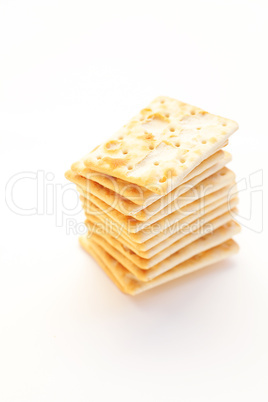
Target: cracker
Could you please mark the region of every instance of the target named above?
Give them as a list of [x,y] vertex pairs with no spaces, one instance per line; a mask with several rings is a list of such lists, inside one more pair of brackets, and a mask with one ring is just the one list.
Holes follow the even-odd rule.
[[81,187],[81,176],[70,178],[68,179],[75,182],[78,184],[77,189],[80,194],[85,198],[90,200],[92,194],[102,201],[111,206],[119,212],[125,215],[131,216],[140,221],[145,221],[175,200],[187,192],[189,193],[190,189],[207,178],[220,171],[231,159],[230,154],[226,153],[225,157],[221,159],[221,161],[210,167],[178,187],[165,196],[161,197],[157,196],[158,200],[153,202],[154,196],[146,200],[143,206],[138,206],[130,201],[119,195],[113,191],[106,188],[98,184],[88,180],[89,186],[85,188],[84,183]]
[[80,237],[80,243],[84,249],[101,262],[101,266],[105,272],[109,271],[111,273],[110,277],[114,281],[115,284],[120,283],[121,289],[124,292],[128,294],[135,295],[185,275],[207,266],[213,264],[233,255],[238,252],[239,248],[236,242],[232,240],[227,241],[202,253],[200,253],[163,274],[148,282],[139,281],[125,268],[110,255],[99,246],[86,238],[86,236]]
[[[226,224],[230,221],[232,221],[232,216],[230,212],[226,212],[226,213],[210,221],[196,230],[184,236],[163,250],[152,257],[147,259],[141,257],[133,251],[124,246],[121,242],[106,233],[99,235],[94,233],[90,230],[88,237],[92,239],[99,244],[110,254],[120,262],[124,264],[128,268],[126,261],[142,270],[147,270],[161,263],[162,264],[165,259],[170,259],[172,255],[178,254],[179,251],[190,244],[194,242],[198,239],[211,233],[220,227]],[[123,259],[123,263],[117,255],[118,252]],[[116,250],[116,255],[113,254],[112,250]]]
[[[224,216],[223,218],[219,218],[215,225],[215,231],[200,237],[200,233],[191,234],[185,241],[185,246],[172,253],[173,250],[171,248],[171,254],[153,266],[150,266],[150,260],[139,260],[139,266],[131,260],[108,242],[106,242],[104,237],[96,235],[91,235],[91,241],[98,243],[101,247],[118,261],[136,277],[141,280],[147,281],[156,277],[197,254],[215,246],[231,238],[240,232],[240,226],[234,221],[230,220],[230,217]],[[228,222],[217,228],[221,221],[227,221]],[[153,262],[158,260],[157,258],[153,258]],[[160,258],[164,257],[163,253]]]
[[227,217],[231,220],[238,211],[234,208],[238,203],[238,198],[234,198],[230,203],[225,203],[210,212],[205,214],[192,222],[179,225],[176,232],[171,234],[169,237],[159,242],[153,247],[146,251],[141,251],[136,243],[130,242],[123,237],[112,231],[101,225],[101,221],[93,222],[87,219],[85,223],[88,230],[88,237],[95,233],[100,236],[105,237],[107,241],[135,263],[139,266],[139,259],[143,260],[146,259],[153,259],[157,254],[157,258],[164,250],[165,254],[170,253],[170,248],[176,246],[181,240],[183,245],[185,240],[184,238],[189,236],[190,234],[199,230],[204,230],[204,226],[209,231],[213,226],[209,224],[216,219],[225,215]]
[[[230,169],[224,168],[206,179],[202,181],[183,195],[178,197],[173,201],[157,213],[150,217],[145,221],[139,221],[133,217],[129,217],[120,213],[111,206],[107,204],[95,196],[91,195],[90,201],[82,196],[80,198],[84,208],[90,215],[90,207],[92,203],[110,217],[114,221],[124,225],[124,226],[128,232],[135,233],[155,223],[187,205],[201,198],[205,195],[208,195],[226,186],[234,181],[235,177],[234,173]],[[93,215],[96,212],[92,211]]]
[[166,97],[159,97],[152,102],[112,137],[107,141],[97,147],[83,158],[83,164],[92,170],[110,175],[129,182],[145,187],[158,194],[165,194],[179,185],[185,176],[204,160],[214,153],[223,146],[231,134],[237,130],[238,126],[234,121],[208,113],[197,107]]
[[[125,199],[131,201],[134,205],[131,204],[135,209],[135,205],[146,206],[159,199],[161,195],[156,194],[147,189],[111,176],[107,175],[88,169],[88,172],[83,171],[83,162],[79,162],[72,165],[73,170],[66,171],[65,177],[69,180],[77,184],[86,191],[89,191],[88,188],[90,182],[93,181],[107,188],[120,195]],[[195,176],[200,174],[214,165],[222,161],[222,159],[231,159],[231,155],[225,151],[219,150],[201,163],[189,174],[182,180],[181,184],[192,179]],[[82,172],[85,174],[83,178]],[[86,179],[90,179],[89,183]]]
[[[164,217],[156,223],[147,227],[136,233],[129,233],[124,223],[118,222],[110,218],[110,216],[103,214],[103,211],[93,204],[90,204],[91,210],[89,214],[85,209],[85,214],[88,219],[93,219],[95,216],[100,219],[107,228],[112,227],[114,231],[126,238],[128,240],[139,244],[141,250],[148,250],[147,241],[151,239],[154,245],[166,238],[174,231],[178,230],[179,223],[190,215],[200,213],[201,215],[205,213],[205,211],[208,211],[211,203],[215,208],[225,202],[229,202],[236,191],[235,182],[230,185],[223,188],[197,200],[174,212],[168,216],[168,219]],[[93,210],[95,214],[91,214]],[[157,242],[154,241],[157,237]]]

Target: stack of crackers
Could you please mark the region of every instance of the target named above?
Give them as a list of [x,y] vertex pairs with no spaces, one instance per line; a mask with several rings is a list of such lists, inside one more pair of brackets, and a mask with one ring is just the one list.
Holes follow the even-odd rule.
[[123,292],[134,295],[217,262],[238,252],[238,246],[232,238],[240,231],[240,226],[233,220],[238,202],[234,173],[226,167],[232,156],[221,148],[227,145],[229,136],[237,130],[238,126],[234,121],[208,113],[197,107],[166,97],[158,97],[110,138],[73,165],[66,175],[69,180],[76,184],[85,213],[88,233],[80,238],[81,246],[91,254],[111,279]]

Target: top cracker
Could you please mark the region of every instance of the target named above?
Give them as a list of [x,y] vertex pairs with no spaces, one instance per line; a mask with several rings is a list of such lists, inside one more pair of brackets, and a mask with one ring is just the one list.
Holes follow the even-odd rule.
[[164,195],[179,185],[183,178],[205,159],[224,146],[229,136],[238,129],[238,124],[231,120],[211,114],[199,108],[164,96],[157,98],[124,126],[112,137],[106,142],[97,147],[82,159],[86,173],[87,168],[142,186],[158,194]]

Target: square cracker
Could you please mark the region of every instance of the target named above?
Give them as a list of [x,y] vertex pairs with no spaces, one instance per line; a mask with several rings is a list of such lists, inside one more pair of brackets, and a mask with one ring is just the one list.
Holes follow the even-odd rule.
[[[184,251],[187,246],[199,239],[202,238],[201,246],[207,246],[210,241],[203,241],[211,237],[215,238],[216,233],[220,232],[222,236],[225,236],[225,240],[232,237],[240,230],[239,226],[231,219],[235,211],[230,211],[212,220],[200,228],[186,235],[149,259],[146,259],[139,256],[134,252],[124,248],[124,246],[117,240],[108,234],[104,233],[100,235],[90,232],[88,236],[116,259],[123,264],[135,275],[138,277],[139,272],[141,272],[143,276],[145,270],[150,270],[156,267],[155,272],[157,272],[159,267],[165,264],[167,259],[172,265],[173,257],[179,258],[178,256],[189,259],[188,255]],[[216,230],[217,229],[224,226],[225,230],[221,232]],[[218,237],[219,244],[223,241],[219,235]],[[208,235],[216,231],[215,235],[207,236]],[[232,222],[229,226],[225,224]],[[133,272],[131,267],[135,267]]]
[[166,97],[158,97],[106,142],[98,146],[81,160],[84,165],[92,170],[110,175],[131,183],[147,188],[151,191],[163,195],[179,185],[185,176],[204,160],[214,153],[224,145],[230,135],[234,133],[238,127],[237,123],[231,120],[211,114],[197,107]]
[[158,199],[152,202],[152,197],[142,206],[138,206],[130,201],[121,196],[117,193],[91,181],[90,186],[86,187],[83,184],[81,187],[81,175],[76,179],[74,178],[70,181],[76,181],[78,185],[77,190],[82,196],[90,201],[92,195],[109,205],[124,215],[130,216],[140,221],[146,221],[165,207],[169,205],[179,197],[186,193],[190,196],[190,191],[201,182],[216,173],[221,175],[225,172],[223,168],[230,160],[229,154],[226,153],[226,157],[220,159],[222,160],[179,186],[166,195],[160,198],[157,196]]
[[[200,216],[205,213],[215,208],[224,203],[229,202],[234,198],[236,190],[233,182],[231,184],[220,189],[185,206],[179,210],[174,212],[168,216],[168,220],[165,216],[157,222],[136,233],[129,232],[124,224],[112,219],[99,208],[91,203],[91,213],[88,213],[85,209],[85,214],[87,218],[93,220],[96,216],[109,229],[110,227],[117,233],[131,242],[138,244],[139,249],[145,251],[167,238],[171,234],[178,231],[180,228],[180,223],[185,223],[185,220],[189,219],[189,216],[196,215]],[[93,210],[95,214],[91,214]]]
[[[215,223],[215,228],[220,222],[222,218],[222,221],[227,220],[227,222],[210,233],[200,237],[198,237],[199,233],[191,234],[188,240],[190,243],[175,252],[153,266],[145,268],[140,267],[119,251],[108,243],[101,236],[93,235],[90,240],[95,243],[99,244],[103,249],[119,262],[130,272],[137,278],[144,281],[148,281],[151,280],[197,254],[216,246],[230,239],[240,232],[240,226],[234,221],[230,221],[228,217],[218,218],[218,223]],[[194,242],[190,242],[192,238]]]
[[[84,208],[90,215],[90,209],[92,203],[102,211],[104,215],[106,214],[114,221],[124,225],[125,229],[129,232],[136,233],[149,226],[168,216],[174,212],[180,210],[185,206],[206,195],[208,195],[234,182],[235,176],[233,172],[225,167],[223,169],[202,181],[181,196],[179,196],[169,204],[158,212],[151,216],[150,215],[146,221],[140,221],[132,217],[124,215],[97,197],[91,194],[90,201],[81,195],[80,199]],[[93,209],[92,213],[95,213]]]
[[177,244],[185,244],[185,238],[189,236],[190,234],[199,230],[207,230],[208,233],[214,227],[210,223],[216,219],[226,214],[226,218],[233,219],[237,211],[235,208],[238,203],[238,198],[234,198],[230,203],[225,203],[194,220],[195,214],[190,222],[182,223],[179,225],[178,230],[174,233],[172,232],[170,236],[159,242],[148,250],[142,252],[139,248],[139,244],[126,240],[126,238],[119,236],[114,232],[101,224],[101,221],[97,221],[93,222],[88,219],[84,222],[88,230],[88,237],[90,238],[91,234],[96,234],[104,237],[110,244],[121,252],[139,266],[143,267],[144,266],[139,264],[139,260],[146,260],[150,259],[150,264],[156,255],[158,259],[164,250],[164,252],[170,254],[170,249],[176,247]]
[[96,259],[102,268],[113,281],[123,292],[131,295],[135,295],[190,273],[220,261],[238,252],[239,248],[236,242],[232,240],[229,240],[221,244],[202,253],[198,254],[181,264],[152,280],[148,282],[144,282],[140,281],[130,274],[129,271],[99,246],[95,243],[91,242],[84,236],[79,238],[81,246]]
[[[145,188],[132,183],[127,182],[112,176],[94,171],[88,168],[87,170],[83,168],[84,164],[80,161],[72,165],[72,170],[70,170],[65,173],[65,177],[69,180],[79,185],[87,191],[87,179],[103,186],[104,187],[109,189],[122,196],[122,198],[130,201],[134,204],[133,209],[135,204],[141,207],[151,205],[149,204],[159,199],[163,195],[156,194]],[[231,155],[225,151],[219,150],[202,162],[197,166],[184,178],[180,184],[190,180],[197,175],[208,169],[217,163],[221,162],[222,158],[227,158],[231,159]]]

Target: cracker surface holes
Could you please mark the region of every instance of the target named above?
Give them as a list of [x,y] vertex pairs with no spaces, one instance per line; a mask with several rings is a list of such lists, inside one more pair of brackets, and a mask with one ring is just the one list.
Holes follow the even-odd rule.
[[105,148],[108,150],[115,150],[119,148],[120,147],[120,143],[116,140],[112,140],[110,141],[105,144]]

